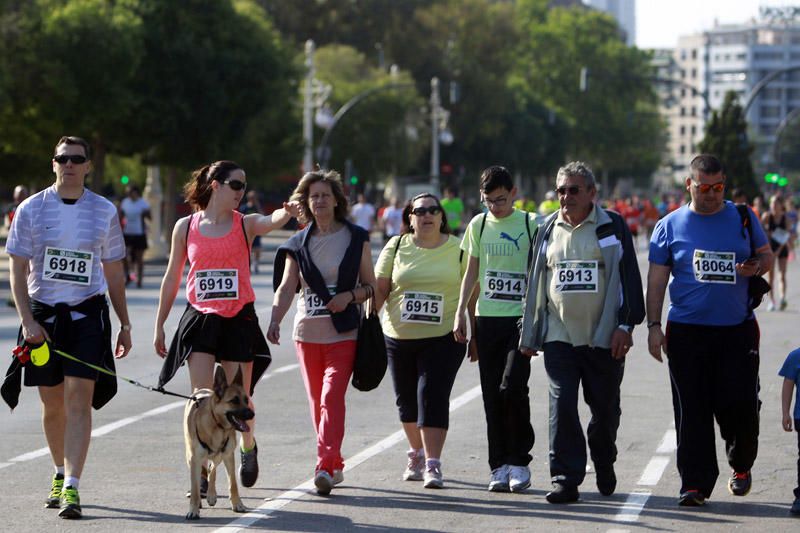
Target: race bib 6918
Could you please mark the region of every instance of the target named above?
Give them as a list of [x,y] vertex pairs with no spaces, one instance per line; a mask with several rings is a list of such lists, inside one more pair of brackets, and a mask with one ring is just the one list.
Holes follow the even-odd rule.
[[699,250],[695,249],[693,256],[693,269],[696,281],[707,283],[719,283],[732,284],[736,283],[735,256],[735,252],[720,252]]
[[71,283],[86,286],[91,285],[93,253],[89,252],[52,247],[47,246],[45,250],[42,279],[63,283]]

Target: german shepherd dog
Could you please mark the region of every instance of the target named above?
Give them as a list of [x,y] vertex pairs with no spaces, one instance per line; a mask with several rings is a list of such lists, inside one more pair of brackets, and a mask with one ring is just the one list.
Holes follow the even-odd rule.
[[191,484],[190,497],[190,507],[185,519],[190,520],[198,520],[201,503],[200,485],[203,466],[209,463],[207,502],[210,506],[214,506],[217,498],[215,483],[217,468],[223,462],[228,476],[231,507],[234,512],[243,513],[248,511],[239,497],[235,467],[235,450],[238,445],[236,431],[245,432],[249,431],[246,421],[254,418],[254,413],[248,406],[248,397],[244,388],[241,367],[233,381],[228,384],[224,369],[219,365],[215,372],[213,390],[201,389],[194,393],[195,400],[188,400],[185,410],[184,431],[187,463],[189,467]]

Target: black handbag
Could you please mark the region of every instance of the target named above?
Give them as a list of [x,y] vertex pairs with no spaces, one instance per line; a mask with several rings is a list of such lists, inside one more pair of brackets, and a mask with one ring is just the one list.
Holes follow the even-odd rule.
[[374,295],[370,290],[370,297],[364,303],[364,313],[361,318],[358,330],[356,354],[351,382],[355,388],[361,391],[369,391],[378,387],[384,377],[387,367],[387,355],[385,341],[380,320],[374,304]]

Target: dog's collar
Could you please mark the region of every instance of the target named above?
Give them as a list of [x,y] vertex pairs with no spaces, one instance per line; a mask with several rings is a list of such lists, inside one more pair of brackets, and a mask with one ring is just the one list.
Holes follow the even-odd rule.
[[200,437],[196,427],[196,436],[198,441],[201,445],[207,452],[208,454],[212,455],[220,453],[225,449],[229,441],[229,437],[224,441],[220,449],[221,450],[216,451],[212,450]]

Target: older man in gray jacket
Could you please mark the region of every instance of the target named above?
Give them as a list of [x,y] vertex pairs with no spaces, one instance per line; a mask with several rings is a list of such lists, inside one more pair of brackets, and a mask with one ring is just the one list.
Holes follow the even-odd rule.
[[643,321],[645,312],[641,278],[631,234],[620,214],[603,209],[595,204],[596,184],[593,173],[583,162],[573,162],[559,169],[556,180],[560,209],[547,218],[537,234],[534,244],[534,258],[529,275],[520,341],[520,351],[531,356],[542,350],[549,381],[550,466],[553,489],[545,496],[550,503],[569,503],[579,500],[578,487],[584,479],[587,458],[586,444],[578,413],[578,388],[582,381],[586,401],[592,414],[587,430],[588,442],[597,475],[597,486],[602,495],[612,495],[615,489],[616,435],[620,419],[620,387],[623,375],[625,357],[632,345],[632,328]]

